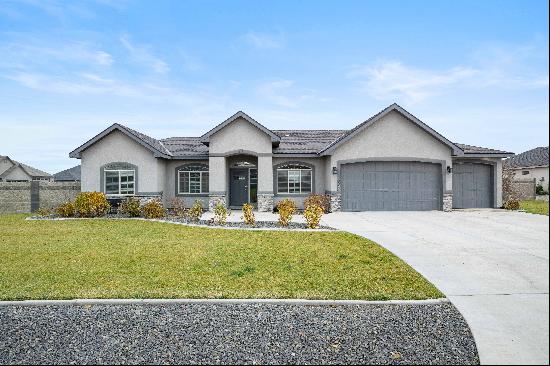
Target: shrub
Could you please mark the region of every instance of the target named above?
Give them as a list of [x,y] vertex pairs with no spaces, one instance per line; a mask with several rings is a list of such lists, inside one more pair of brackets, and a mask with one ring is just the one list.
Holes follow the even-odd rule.
[[40,208],[36,211],[36,215],[41,217],[45,217],[51,215],[51,210],[48,208]]
[[508,199],[504,204],[503,208],[504,207],[507,210],[517,210],[520,208],[520,204],[519,200],[515,199]]
[[283,199],[277,203],[277,208],[279,215],[278,221],[281,226],[286,227],[288,226],[292,219],[292,215],[296,212],[296,205],[293,200],[287,199]]
[[61,204],[56,208],[56,212],[59,216],[64,217],[70,217],[74,216],[75,212],[75,208],[73,203],[69,201]]
[[253,212],[253,207],[251,204],[247,203],[243,205],[242,209],[243,215],[241,218],[244,220],[245,224],[252,226],[255,225],[255,216]]
[[127,198],[123,200],[119,206],[119,212],[123,214],[129,215],[131,217],[139,217],[141,213],[140,207],[141,203],[139,199],[135,197],[127,197]]
[[201,201],[197,199],[189,210],[187,210],[186,215],[188,220],[192,222],[198,222],[200,219],[204,211]]
[[180,197],[176,197],[171,200],[171,204],[172,210],[175,216],[180,217],[184,217],[185,215],[185,208],[183,199],[179,198]]
[[325,213],[325,214],[330,212],[330,196],[327,195],[311,194],[305,199],[304,204],[305,209],[311,205],[315,205],[320,207],[323,209],[323,213]]
[[141,213],[145,219],[146,218],[151,219],[164,217],[166,212],[164,207],[160,199],[156,198],[148,201],[141,206]]
[[223,203],[219,202],[215,205],[214,210],[214,216],[213,218],[214,222],[220,225],[225,225],[228,217],[229,213],[227,209]]
[[110,205],[107,199],[105,194],[100,192],[82,192],[77,195],[74,203],[75,211],[76,215],[83,217],[98,217],[106,215],[110,209]]
[[324,212],[323,208],[319,206],[314,204],[311,204],[305,208],[303,215],[307,223],[307,227],[311,229],[315,229],[319,227],[319,224],[322,216]]
[[536,186],[536,194],[539,195],[548,195],[548,192],[544,190],[544,188],[541,183],[538,183]]

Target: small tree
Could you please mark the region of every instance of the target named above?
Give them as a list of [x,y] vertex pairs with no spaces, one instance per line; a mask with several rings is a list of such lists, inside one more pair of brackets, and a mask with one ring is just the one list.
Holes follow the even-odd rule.
[[243,216],[242,217],[245,223],[246,224],[251,226],[255,225],[255,216],[253,212],[253,207],[250,203],[245,203],[242,207]]

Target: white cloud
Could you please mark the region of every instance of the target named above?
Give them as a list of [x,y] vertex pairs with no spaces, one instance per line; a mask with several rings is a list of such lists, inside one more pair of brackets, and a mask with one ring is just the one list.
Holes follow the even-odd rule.
[[273,103],[279,106],[289,108],[296,108],[305,101],[316,100],[326,101],[327,99],[319,98],[314,90],[308,89],[296,88],[294,80],[286,80],[276,80],[263,83],[257,89],[258,93],[264,98]]
[[283,48],[285,41],[283,33],[271,34],[261,33],[250,31],[243,36],[244,40],[253,47],[261,49],[274,49]]
[[134,61],[149,67],[159,74],[163,74],[170,71],[168,64],[163,60],[153,55],[148,46],[135,44],[130,41],[128,36],[123,36],[119,38],[122,44],[130,54],[131,57]]

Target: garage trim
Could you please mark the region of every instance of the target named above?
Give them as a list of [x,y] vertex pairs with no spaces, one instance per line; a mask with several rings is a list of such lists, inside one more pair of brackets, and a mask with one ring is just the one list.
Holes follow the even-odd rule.
[[493,176],[493,208],[498,208],[497,205],[498,200],[497,198],[498,190],[498,186],[497,163],[496,161],[479,159],[459,158],[455,158],[457,159],[453,159],[453,163],[468,163],[481,164],[490,165],[492,169],[491,169]]
[[[447,168],[447,164],[452,165],[445,160],[437,159],[422,158],[400,157],[376,157],[372,158],[365,158],[349,159],[337,160],[337,194],[342,194],[341,185],[341,169],[342,165],[355,163],[376,162],[413,162],[426,163],[439,164],[441,168],[442,186],[442,197],[446,194],[452,194],[452,189],[450,190],[447,189]],[[439,208],[443,210],[443,207]]]

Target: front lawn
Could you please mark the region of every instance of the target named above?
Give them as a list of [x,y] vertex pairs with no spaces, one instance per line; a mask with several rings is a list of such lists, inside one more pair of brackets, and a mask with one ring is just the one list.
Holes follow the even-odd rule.
[[436,288],[400,259],[373,242],[348,233],[338,232],[297,232],[229,230],[192,227],[163,223],[132,220],[109,220],[103,219],[56,221],[24,221],[25,215],[0,215],[0,300],[95,298],[294,298],[317,299],[366,299],[370,300],[439,298],[443,296]]
[[524,201],[520,201],[520,209],[522,209],[529,213],[545,215],[549,216],[549,202],[532,200],[528,200]]

